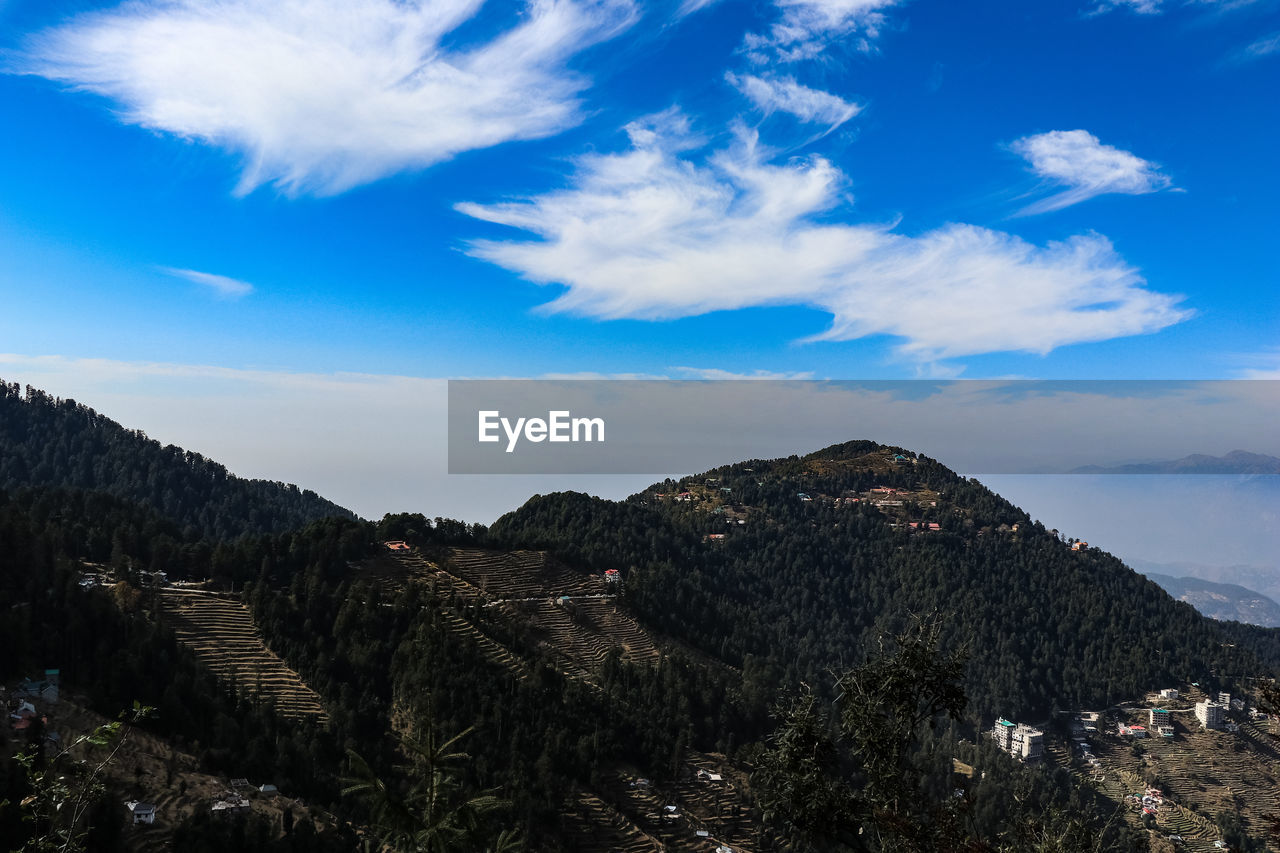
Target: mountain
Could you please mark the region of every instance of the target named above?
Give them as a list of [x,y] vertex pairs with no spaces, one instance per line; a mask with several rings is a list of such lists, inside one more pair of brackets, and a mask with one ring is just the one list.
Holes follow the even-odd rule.
[[1194,577],[1211,583],[1242,587],[1256,594],[1274,600],[1280,599],[1280,570],[1274,567],[1244,564],[1222,565],[1212,565],[1190,561],[1162,562],[1131,558],[1127,561],[1136,569],[1149,577],[1155,574],[1177,577]]
[[742,463],[656,486],[620,504],[572,494],[537,497],[496,523],[489,533],[499,541],[547,549],[581,565],[617,567],[627,575],[628,601],[643,621],[743,670],[749,682],[759,679],[773,689],[782,684],[821,683],[833,663],[858,661],[879,634],[898,628],[907,614],[941,610],[952,617],[947,642],[972,650],[966,684],[975,714],[1042,717],[1055,708],[1105,706],[1165,682],[1207,680],[1209,673],[1248,670],[1252,665],[1217,640],[1214,625],[1109,554],[1095,549],[1076,550],[999,496],[924,456],[867,442],[850,442],[803,457]]
[[1146,576],[1157,583],[1174,598],[1192,605],[1202,614],[1211,618],[1224,621],[1236,621],[1268,628],[1280,627],[1280,604],[1261,594],[1242,586],[1212,582],[1191,576],[1176,577],[1145,571]]
[[[75,404],[9,388],[0,470],[26,471],[0,499],[0,674],[7,681],[54,666],[95,711],[111,716],[134,700],[160,709],[144,726],[220,776],[262,778],[330,817],[314,848],[351,849],[345,830],[382,833],[389,813],[410,821],[404,802],[390,803],[422,779],[445,779],[449,808],[494,791],[493,814],[459,823],[454,850],[495,849],[513,829],[531,851],[706,850],[720,844],[737,851],[892,849],[905,827],[950,826],[964,836],[950,849],[1029,850],[1031,834],[1087,838],[1081,849],[1146,850],[1136,825],[1111,820],[1110,792],[1084,784],[1062,746],[1045,770],[1020,766],[983,736],[996,716],[1048,724],[1048,735],[1065,744],[1063,710],[1113,706],[1170,684],[1236,692],[1280,662],[1280,632],[1207,619],[1110,555],[1061,538],[982,485],[912,451],[860,440],[785,459],[747,461],[655,485],[621,502],[568,493],[535,496],[490,527],[406,514],[371,522],[336,514],[297,528],[256,532],[237,502],[255,487],[269,504],[296,493],[277,485],[238,480],[195,454],[160,446]],[[878,777],[905,780],[910,794],[840,816],[844,824],[818,825],[780,805],[790,792],[830,790],[833,806],[858,801]],[[207,837],[247,851],[308,849],[288,834],[265,828],[251,841],[201,816],[171,815],[167,839]],[[905,706],[915,723],[838,760],[807,761],[839,724],[891,719]],[[902,664],[902,639],[932,613],[939,644]],[[133,775],[130,790],[164,803],[182,800],[161,774]],[[22,772],[0,750],[0,801],[23,802]],[[870,696],[846,689],[856,672],[898,673]],[[432,744],[469,732],[446,768],[429,757]],[[94,849],[160,849],[124,826],[114,842]],[[945,691],[949,713],[915,703],[919,686]],[[17,811],[0,806],[0,832],[22,838]],[[166,500],[140,471],[168,476],[175,500]],[[1264,826],[1247,804],[1231,817],[1253,832]],[[360,797],[341,794],[354,775],[372,779]],[[166,585],[154,570],[197,582]],[[270,519],[292,517],[276,503]]]
[[11,490],[26,487],[59,487],[101,492],[151,508],[191,534],[214,540],[232,539],[245,534],[281,532],[302,527],[312,521],[331,516],[354,518],[354,514],[308,490],[278,482],[238,478],[215,461],[171,445],[163,446],[137,430],[130,430],[73,400],[59,400],[37,389],[0,382],[0,489]]
[[1241,450],[1234,450],[1220,457],[1202,454],[1193,454],[1176,460],[1156,461],[1126,464],[1117,466],[1104,466],[1092,465],[1075,468],[1069,473],[1078,474],[1169,474],[1194,475],[1280,475],[1280,458]]

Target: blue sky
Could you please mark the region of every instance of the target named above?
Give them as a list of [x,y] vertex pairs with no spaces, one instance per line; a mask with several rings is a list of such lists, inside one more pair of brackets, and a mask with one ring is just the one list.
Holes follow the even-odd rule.
[[0,6],[7,132],[0,137],[0,334],[9,353],[298,371],[348,371],[438,377],[592,373],[688,376],[704,370],[843,376],[1226,377],[1273,374],[1280,364],[1276,254],[1278,17],[1277,2],[1021,2],[973,4],[847,0],[635,4],[622,0],[507,4],[248,0],[113,4],[8,1]]

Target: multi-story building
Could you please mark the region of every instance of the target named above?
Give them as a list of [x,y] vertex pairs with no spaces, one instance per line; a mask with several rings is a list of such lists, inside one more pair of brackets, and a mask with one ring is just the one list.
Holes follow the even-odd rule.
[[1152,708],[1149,713],[1149,726],[1154,729],[1164,726],[1170,726],[1170,714],[1167,709],[1159,708]]
[[1223,728],[1225,708],[1223,704],[1211,701],[1205,701],[1196,704],[1195,709],[1196,716],[1205,730],[1214,730]]
[[992,732],[993,738],[1000,748],[1022,761],[1032,763],[1040,761],[1043,755],[1043,732],[1027,725],[1014,723],[1003,718],[998,718]]

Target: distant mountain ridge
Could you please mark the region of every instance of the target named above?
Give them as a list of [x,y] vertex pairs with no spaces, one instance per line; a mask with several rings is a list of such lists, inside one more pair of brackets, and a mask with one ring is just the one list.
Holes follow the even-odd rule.
[[150,508],[188,532],[213,540],[230,540],[246,534],[285,532],[326,517],[355,518],[353,512],[293,484],[236,477],[219,463],[172,445],[164,446],[137,430],[130,430],[74,400],[58,399],[38,389],[0,381],[0,489],[41,488],[67,488],[101,492]]
[[1234,450],[1220,457],[1203,454],[1192,454],[1180,459],[1126,464],[1117,466],[1106,466],[1092,465],[1077,467],[1069,472],[1073,474],[1170,474],[1239,475],[1280,475],[1280,458],[1241,450]]
[[1239,564],[1223,566],[1184,561],[1176,562],[1158,562],[1136,558],[1130,558],[1125,561],[1138,571],[1149,576],[1153,573],[1174,577],[1193,577],[1213,583],[1238,586],[1280,602],[1280,567]]
[[1173,597],[1190,604],[1205,616],[1222,621],[1236,621],[1268,628],[1280,627],[1280,604],[1264,595],[1239,585],[1213,582],[1190,576],[1176,577],[1153,572],[1145,572],[1146,576],[1158,584]]

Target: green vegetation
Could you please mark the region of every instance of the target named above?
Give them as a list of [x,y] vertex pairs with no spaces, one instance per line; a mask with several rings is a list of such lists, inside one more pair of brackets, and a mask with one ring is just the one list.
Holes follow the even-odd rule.
[[[1220,628],[1111,556],[1095,549],[1075,552],[1058,537],[974,480],[965,480],[927,458],[886,470],[872,462],[899,450],[856,441],[806,457],[730,466],[659,487],[618,504],[574,493],[537,497],[496,523],[489,535],[498,542],[548,548],[583,566],[618,568],[626,572],[627,600],[643,622],[743,669],[743,691],[754,703],[767,701],[779,687],[821,683],[832,662],[857,662],[881,635],[901,631],[903,614],[943,611],[955,614],[941,642],[972,649],[964,683],[974,715],[1042,718],[1055,708],[1104,706],[1167,682],[1215,680],[1211,673],[1253,673],[1259,661],[1242,647],[1224,646]],[[701,503],[656,502],[653,493],[688,488],[709,478],[732,489],[734,503],[746,510],[747,524],[730,526]],[[939,497],[936,507],[911,503],[888,514],[867,501],[837,505],[834,499],[880,487],[925,489]],[[905,519],[937,519],[942,531],[917,535],[891,523]],[[728,530],[728,539],[714,544],[703,541],[705,534]],[[802,490],[817,497],[808,503],[796,499]],[[1018,533],[1000,531],[1017,523]]]
[[[157,709],[141,726],[192,753],[212,773],[267,779],[330,814],[336,830],[193,815],[170,826],[175,850],[351,850],[356,836],[397,849],[505,849],[516,836],[530,850],[608,849],[678,835],[660,809],[677,795],[702,804],[701,821],[760,850],[1138,850],[1145,846],[1101,797],[1063,772],[1019,766],[982,736],[996,714],[1037,721],[1061,708],[1102,707],[1153,688],[1193,680],[1212,690],[1280,666],[1280,632],[1211,622],[1096,548],[1079,551],[987,489],[926,458],[867,442],[849,442],[803,458],[748,462],[658,486],[621,503],[571,493],[535,497],[491,528],[405,514],[365,523],[314,495],[278,484],[239,480],[206,459],[152,442],[74,404],[4,385],[0,403],[0,614],[0,677],[7,683],[52,665],[99,711],[138,701]],[[325,713],[271,707],[271,692],[223,663],[220,678],[175,636],[199,621],[179,619],[185,594],[157,590],[157,570],[231,596],[218,628],[248,643],[253,631],[316,693]],[[20,845],[34,837],[19,805],[33,791],[13,747],[0,753],[0,834]],[[639,652],[563,647],[546,611],[568,632],[615,605]],[[606,568],[622,571],[616,599],[557,611],[548,582],[589,590]],[[104,788],[83,820],[105,851],[120,848],[119,808]],[[546,558],[522,552],[490,571],[485,550],[550,550],[555,567],[533,580]],[[420,569],[388,562],[380,540],[408,540]],[[496,603],[492,582],[545,601]],[[450,740],[436,746],[436,732],[469,732],[465,759]],[[111,585],[82,589],[85,571],[113,575]],[[883,507],[867,497],[874,488],[899,490]],[[727,769],[716,789],[694,770]],[[972,770],[962,780],[952,772],[953,758]],[[917,613],[946,614],[917,624]]]
[[156,510],[182,531],[214,540],[232,539],[246,533],[280,532],[300,528],[308,522],[331,516],[352,517],[351,513],[311,492],[281,483],[237,478],[216,462],[173,446],[162,446],[139,431],[129,430],[73,400],[58,400],[37,389],[0,382],[0,488],[11,490],[18,486],[65,487],[102,492]]
[[412,782],[402,794],[377,775],[363,758],[353,751],[348,753],[354,775],[342,793],[363,799],[368,810],[370,826],[379,846],[401,853],[447,853],[481,849],[486,837],[493,838],[493,846],[484,849],[497,853],[517,850],[520,846],[517,836],[507,830],[494,830],[493,818],[506,804],[489,792],[471,793],[460,780],[459,766],[470,756],[453,748],[474,730],[469,729],[438,744],[434,728],[428,725],[424,741],[405,739],[401,746],[410,760]]
[[[43,742],[29,745],[15,756],[15,761],[22,769],[29,792],[19,804],[30,835],[18,853],[78,853],[92,848],[100,850],[111,845],[113,832],[118,829],[118,821],[108,820],[94,824],[90,819],[90,812],[100,805],[106,794],[104,775],[125,744],[128,732],[122,720],[102,725],[46,756]],[[131,723],[143,720],[152,710],[136,703],[127,717]]]
[[[1056,789],[1039,772],[1010,768],[1002,756],[994,760],[989,750],[970,748],[974,762],[998,770],[1004,781],[974,785],[954,773],[952,756],[959,750],[945,735],[961,717],[967,701],[960,684],[966,653],[941,649],[943,620],[939,616],[914,621],[861,665],[847,670],[836,679],[837,696],[832,713],[808,690],[787,699],[774,712],[780,723],[756,758],[754,776],[766,814],[775,815],[791,826],[802,844],[825,850],[924,852],[951,850],[980,850],[995,853],[1086,853],[1097,850],[1145,850],[1145,839],[1094,798],[1058,778]],[[992,797],[1002,807],[991,810]]]

